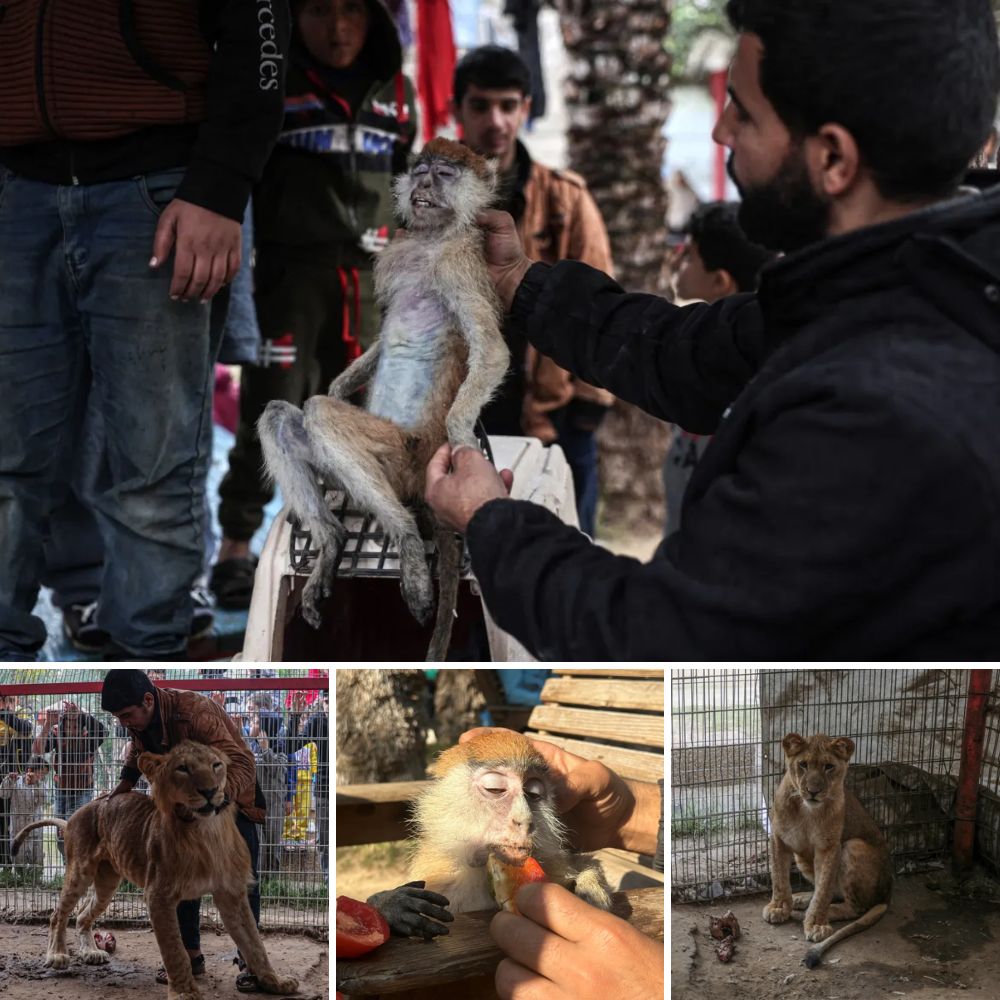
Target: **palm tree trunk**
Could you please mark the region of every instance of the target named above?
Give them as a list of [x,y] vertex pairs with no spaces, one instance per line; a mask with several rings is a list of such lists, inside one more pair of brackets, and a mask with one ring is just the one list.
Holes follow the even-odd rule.
[[[662,134],[669,108],[669,57],[662,44],[670,25],[669,0],[558,0],[563,37],[570,58],[566,87],[569,163],[585,178],[607,224],[618,280],[628,291],[666,292],[666,193],[660,176],[666,144]],[[662,529],[665,513],[660,472],[669,438],[668,426],[627,404],[617,403],[598,433],[601,452],[602,528],[617,532],[653,534]]]

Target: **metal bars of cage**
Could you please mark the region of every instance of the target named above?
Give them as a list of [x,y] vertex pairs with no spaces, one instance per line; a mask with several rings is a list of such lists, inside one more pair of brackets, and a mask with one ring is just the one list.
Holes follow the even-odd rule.
[[673,669],[671,689],[673,785],[672,790],[672,884],[675,900],[692,901],[766,889],[770,885],[768,851],[768,810],[785,765],[780,741],[789,732],[851,737],[856,748],[847,780],[889,840],[898,872],[940,867],[948,856],[951,817],[958,771],[968,672],[918,669],[785,670],[764,668],[749,670]]
[[[147,671],[159,687],[198,685],[236,720],[254,760],[258,785],[269,807],[266,821],[258,827],[260,846],[258,868],[262,929],[325,934],[328,928],[329,762],[328,710],[323,705],[329,678],[325,669],[228,667],[224,668],[170,668]],[[129,739],[114,717],[101,710],[99,687],[107,671],[93,668],[0,669],[0,918],[9,922],[47,920],[60,891],[65,867],[58,833],[52,826],[31,832],[15,858],[10,855],[10,838],[33,819],[51,815],[66,818],[92,798],[110,791],[118,782]],[[140,890],[126,882],[121,886],[102,921],[107,924],[146,924],[148,919]],[[208,925],[222,921],[207,897],[201,913]],[[142,779],[134,790],[149,791]]]

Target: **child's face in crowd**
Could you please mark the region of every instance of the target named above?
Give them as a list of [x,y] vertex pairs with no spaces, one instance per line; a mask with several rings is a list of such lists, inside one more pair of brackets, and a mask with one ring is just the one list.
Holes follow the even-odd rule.
[[735,284],[726,270],[707,270],[697,245],[689,237],[676,265],[675,289],[677,296],[684,300],[701,300],[711,303],[736,291]]
[[26,784],[30,786],[38,784],[41,780],[43,776],[43,772],[28,769],[25,775]]
[[306,48],[314,59],[334,69],[344,69],[353,65],[365,43],[370,22],[366,0],[308,0],[299,10],[297,17],[297,26]]

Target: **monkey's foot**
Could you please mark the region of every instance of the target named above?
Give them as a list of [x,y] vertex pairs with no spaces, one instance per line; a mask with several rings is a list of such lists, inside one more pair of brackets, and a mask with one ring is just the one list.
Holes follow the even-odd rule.
[[430,620],[434,607],[434,599],[433,584],[427,564],[422,541],[418,538],[404,538],[400,545],[401,590],[409,611],[421,625],[426,625]]
[[316,630],[320,627],[322,620],[320,605],[323,600],[331,596],[343,550],[343,540],[337,533],[330,541],[321,545],[317,559],[303,592],[302,601],[302,614],[306,621]]

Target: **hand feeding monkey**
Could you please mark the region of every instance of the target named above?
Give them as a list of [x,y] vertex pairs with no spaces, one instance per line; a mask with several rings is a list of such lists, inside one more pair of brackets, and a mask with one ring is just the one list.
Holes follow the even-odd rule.
[[429,770],[437,778],[416,804],[417,847],[410,866],[410,875],[418,879],[398,888],[373,895],[367,901],[381,911],[395,934],[431,937],[449,932],[440,921],[453,919],[453,913],[498,907],[489,889],[486,864],[491,854],[505,865],[521,865],[529,856],[537,859],[549,880],[572,888],[576,895],[604,911],[611,907],[610,890],[599,862],[585,856],[572,861],[566,843],[566,829],[555,814],[553,784],[548,764],[523,735],[507,732],[491,732],[443,752]]
[[[319,602],[331,592],[347,531],[328,508],[324,491],[341,486],[356,507],[375,518],[399,551],[402,594],[410,611],[421,624],[428,620],[434,603],[431,578],[417,521],[408,504],[426,512],[422,499],[427,462],[443,442],[478,447],[474,429],[480,411],[502,382],[510,359],[500,327],[501,309],[486,269],[482,236],[474,217],[494,200],[496,167],[456,142],[437,138],[423,148],[410,170],[394,184],[395,208],[407,229],[406,239],[396,239],[378,255],[374,266],[375,294],[384,315],[380,333],[374,345],[331,383],[328,395],[309,398],[301,410],[283,401],[271,401],[257,424],[267,470],[280,487],[285,501],[309,530],[319,554],[302,596],[303,617],[315,628],[320,624]],[[438,614],[427,658],[441,661],[447,653],[458,587],[460,543],[451,532],[435,527],[439,558]],[[347,402],[349,395],[368,385],[364,410]]]

